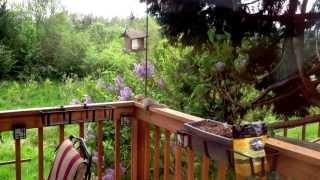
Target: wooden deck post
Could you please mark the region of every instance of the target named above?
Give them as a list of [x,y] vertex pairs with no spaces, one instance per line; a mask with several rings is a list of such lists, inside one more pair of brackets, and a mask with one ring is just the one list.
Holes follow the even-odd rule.
[[171,135],[170,131],[166,130],[165,131],[165,136],[164,153],[164,180],[169,180],[170,178],[170,135]]
[[153,166],[154,170],[153,179],[155,180],[159,180],[160,176],[159,168],[160,162],[160,132],[161,134],[160,129],[157,125],[154,130],[154,147]]
[[120,160],[120,129],[121,123],[121,119],[120,117],[116,119],[115,120],[115,178],[116,180],[120,180],[121,178]]
[[44,160],[43,144],[43,128],[41,127],[39,128],[38,129],[38,178],[39,180],[43,180],[44,178],[44,165],[43,158]]
[[15,153],[16,159],[15,163],[16,169],[16,180],[21,180],[21,144],[20,139],[16,139],[15,142]]
[[131,180],[138,180],[138,167],[139,161],[138,163],[139,157],[138,159],[139,152],[138,139],[139,137],[138,123],[137,119],[133,118],[132,117],[131,126],[132,130],[131,131],[131,147],[132,145],[131,154]]
[[97,168],[97,172],[98,180],[102,180],[103,172],[103,120],[102,122],[101,120],[97,122],[97,145],[98,155]]
[[187,151],[188,160],[187,161],[188,166],[187,169],[187,180],[194,180],[194,151],[190,148],[188,148]]

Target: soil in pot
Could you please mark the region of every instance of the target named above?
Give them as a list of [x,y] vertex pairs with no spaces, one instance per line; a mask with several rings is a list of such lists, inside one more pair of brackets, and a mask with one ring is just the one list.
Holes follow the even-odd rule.
[[227,126],[225,126],[222,124],[220,124],[208,121],[204,121],[194,124],[195,127],[207,132],[218,135],[223,136],[228,138],[232,138],[232,128]]

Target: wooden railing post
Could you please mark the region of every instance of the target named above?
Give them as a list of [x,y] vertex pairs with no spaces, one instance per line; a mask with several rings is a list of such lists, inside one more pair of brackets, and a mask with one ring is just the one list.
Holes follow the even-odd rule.
[[120,130],[121,122],[121,118],[117,118],[116,120],[115,118],[115,178],[116,180],[120,180],[121,178],[120,160]]
[[188,164],[187,171],[187,180],[194,180],[194,153],[192,149],[190,148],[188,148],[187,151],[188,160],[186,161],[188,161],[187,164]]
[[150,162],[150,132],[149,125],[148,123],[144,123],[144,147],[145,151],[143,157],[144,155],[144,169],[143,167],[144,171],[143,178],[144,180],[148,180],[149,178]]
[[16,169],[16,180],[21,180],[21,144],[20,139],[15,139],[15,153],[16,159],[15,163]]
[[131,125],[132,130],[131,131],[131,147],[132,145],[131,154],[131,180],[138,180],[138,170],[139,161],[138,163],[139,158],[138,157],[139,153],[139,149],[138,142],[139,144],[139,139],[138,132],[139,134],[138,124],[138,120],[134,118],[132,118]]
[[84,123],[80,122],[82,123],[79,123],[79,136],[82,138],[84,138],[84,133],[85,135],[84,131],[85,131]]
[[219,161],[218,168],[218,180],[225,180],[225,179],[227,168],[224,161]]
[[164,180],[169,180],[170,178],[170,135],[171,135],[170,131],[166,130],[165,131],[165,136],[164,153]]
[[174,178],[175,180],[179,180],[183,179],[181,177],[181,149],[180,145],[176,145],[175,152],[175,173]]
[[209,159],[206,155],[202,155],[201,168],[201,180],[208,180],[209,178]]
[[102,180],[103,172],[103,121],[99,120],[97,123],[97,145],[98,155],[97,168],[97,172],[98,180]]
[[154,170],[153,179],[155,180],[159,180],[160,176],[159,168],[160,160],[160,132],[161,134],[160,129],[157,125],[154,130],[154,153],[153,166]]
[[60,125],[59,128],[59,145],[60,143],[61,145],[64,140],[64,125]]
[[137,120],[138,122],[138,155],[138,180],[145,180],[144,177],[144,171],[145,164],[144,166],[145,161],[144,156],[146,150],[145,149],[145,144],[144,146],[145,138],[144,134],[145,128],[145,123],[143,121],[139,120]]
[[43,180],[44,178],[44,166],[43,161],[44,157],[43,148],[43,128],[41,127],[39,128],[38,129],[38,178],[39,180]]

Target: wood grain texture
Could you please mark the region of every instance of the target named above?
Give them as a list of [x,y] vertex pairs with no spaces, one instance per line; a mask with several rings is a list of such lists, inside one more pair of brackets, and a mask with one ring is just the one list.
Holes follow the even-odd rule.
[[201,180],[209,180],[209,159],[206,155],[202,155],[201,166]]
[[[0,111],[0,131],[7,131],[12,130],[15,125],[24,125],[27,129],[43,127],[41,114],[40,111],[48,111],[61,110],[61,107],[47,107],[43,108],[36,108],[16,110]],[[98,103],[86,105],[89,107],[92,108],[102,108],[106,106],[112,106],[117,109],[114,110],[114,114],[120,114],[123,112],[133,112],[134,108],[134,103],[131,101],[127,101],[123,102]],[[82,105],[69,105],[64,107],[65,110],[78,110],[84,107]],[[74,117],[78,117],[79,121],[82,120],[88,121],[83,118],[83,113],[79,112],[80,113],[75,113]],[[104,119],[104,113],[97,113],[97,119]],[[59,122],[63,122],[63,116],[58,116],[55,120]],[[80,122],[71,122],[77,124]]]
[[174,171],[175,170],[174,178],[175,180],[179,180],[183,179],[181,177],[181,147],[178,145],[176,145],[175,152],[175,167]]
[[39,180],[43,180],[44,178],[44,152],[43,147],[44,149],[43,144],[43,128],[38,128],[38,178]]
[[15,140],[15,156],[16,162],[15,160],[16,176],[16,180],[21,180],[21,143],[19,139]]
[[103,121],[98,121],[97,124],[97,143],[98,155],[97,168],[97,172],[98,180],[102,180],[103,172]]
[[139,120],[138,121],[138,180],[144,180],[144,162],[145,146],[144,144],[145,140],[144,131],[145,127],[145,123],[143,121]]
[[285,154],[286,156],[294,158],[294,159],[308,163],[310,163],[317,166],[320,166],[320,152],[310,149],[300,146],[286,142],[276,139],[272,138],[268,138],[268,139],[266,142],[266,148],[270,148],[274,150],[278,151],[279,154]]
[[164,180],[169,180],[170,178],[170,135],[171,135],[170,131],[166,130],[165,131],[165,135],[164,152],[164,174],[163,176]]
[[219,163],[218,161],[218,180],[224,180],[226,179],[227,167],[224,161],[220,161]]
[[120,180],[121,178],[121,173],[120,160],[121,162],[120,155],[120,139],[121,135],[120,133],[120,129],[121,123],[120,125],[121,120],[120,117],[119,119],[115,119],[114,124],[115,122],[115,148],[114,146],[115,153],[114,151],[115,155],[115,178],[116,180]]
[[82,138],[84,138],[84,133],[85,135],[84,131],[85,133],[85,128],[84,123],[79,123],[79,136]]
[[131,147],[132,145],[131,154],[131,180],[138,180],[138,163],[139,165],[138,158],[139,147],[138,144],[138,123],[137,119],[133,118],[132,117],[131,126],[132,130],[131,131]]
[[190,148],[188,148],[187,151],[187,167],[188,165],[187,170],[187,180],[194,180],[194,151]]
[[306,162],[300,161],[298,161],[294,158],[283,155],[279,155],[277,161],[277,166],[276,171],[283,176],[288,178],[295,179],[300,179],[317,180],[319,179],[319,175],[320,174],[316,173],[320,171],[320,166],[317,166]]
[[160,128],[156,126],[154,129],[154,145],[153,168],[154,168],[153,177],[154,180],[159,180],[160,176],[159,168],[160,162],[160,135],[161,131],[160,133]]
[[64,125],[60,125],[59,128],[59,142],[61,145],[64,140]]
[[144,131],[144,135],[145,139],[144,144],[145,147],[143,148],[145,149],[144,156],[144,172],[143,176],[144,180],[147,180],[151,178],[149,178],[150,164],[150,131],[149,124],[147,123],[145,123]]

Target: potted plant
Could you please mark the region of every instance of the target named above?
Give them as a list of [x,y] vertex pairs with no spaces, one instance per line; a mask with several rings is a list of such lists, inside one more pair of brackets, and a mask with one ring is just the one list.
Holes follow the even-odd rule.
[[187,123],[183,126],[186,133],[190,135],[190,140],[189,144],[191,148],[203,154],[206,154],[210,159],[215,160],[221,161],[222,160],[228,163],[232,162],[232,154],[230,150],[232,150],[232,126],[228,124],[213,120],[204,120],[202,121]]

